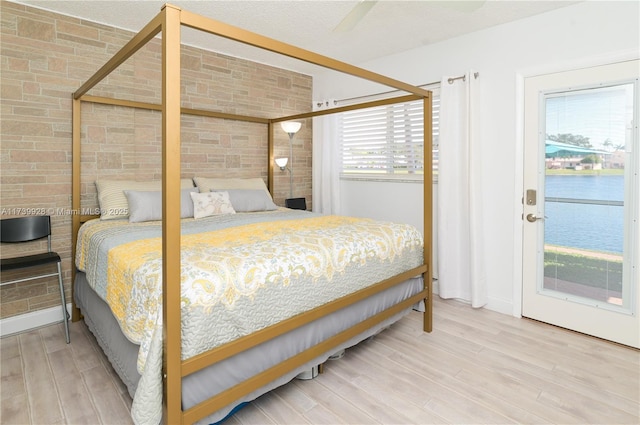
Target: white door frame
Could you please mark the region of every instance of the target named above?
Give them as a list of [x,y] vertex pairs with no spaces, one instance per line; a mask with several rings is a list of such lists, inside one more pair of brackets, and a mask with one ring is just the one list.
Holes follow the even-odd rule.
[[514,163],[515,163],[514,211],[516,212],[513,223],[514,246],[513,285],[512,316],[522,318],[523,255],[524,250],[523,235],[524,220],[520,219],[523,212],[522,198],[524,191],[524,106],[525,102],[524,89],[524,82],[526,78],[547,74],[598,66],[630,60],[640,59],[638,50],[632,49],[566,62],[537,66],[516,71],[515,79],[516,87],[515,105],[516,111],[516,133],[515,138],[516,142]]

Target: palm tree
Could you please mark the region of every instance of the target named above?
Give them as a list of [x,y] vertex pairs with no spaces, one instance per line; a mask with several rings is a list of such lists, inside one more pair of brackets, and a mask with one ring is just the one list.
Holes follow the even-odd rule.
[[551,135],[547,135],[547,139],[553,141],[587,148],[591,148],[593,147],[588,137],[585,137],[581,135],[576,135],[569,133],[562,133],[564,134]]

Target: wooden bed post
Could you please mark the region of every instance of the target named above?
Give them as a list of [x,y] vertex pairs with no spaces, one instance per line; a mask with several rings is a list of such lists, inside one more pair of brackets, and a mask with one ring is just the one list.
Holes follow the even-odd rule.
[[86,215],[81,210],[81,200],[80,196],[81,188],[81,98],[115,69],[124,62],[156,35],[160,32],[161,26],[159,22],[161,14],[158,14],[117,53],[77,90],[73,93],[72,100],[72,286],[72,321],[78,321],[81,317],[80,311],[75,306],[74,290],[76,269],[75,268],[75,255],[78,231],[82,222],[90,218],[94,214]]
[[270,193],[273,198],[274,195],[274,164],[273,166],[275,160],[274,155],[274,122],[270,121],[268,123],[268,169],[267,186]]
[[423,108],[424,117],[423,120],[423,131],[424,157],[423,161],[424,171],[423,195],[424,209],[423,213],[424,227],[424,262],[427,266],[427,270],[423,275],[425,289],[428,289],[428,297],[425,301],[425,309],[423,321],[423,330],[426,332],[432,332],[433,318],[432,312],[433,304],[433,266],[432,262],[433,256],[433,202],[432,198],[433,194],[433,165],[432,154],[433,150],[432,129],[432,96],[424,97]]
[[72,247],[71,270],[71,298],[72,302],[71,317],[73,322],[79,321],[81,317],[80,310],[76,307],[74,295],[75,289],[74,285],[76,273],[75,259],[77,246],[77,237],[80,226],[81,203],[80,198],[80,187],[81,183],[80,178],[81,152],[81,100],[73,98],[72,101]]
[[165,422],[171,424],[182,424],[181,391],[181,292],[180,250],[181,243],[180,202],[170,202],[180,198],[180,161],[181,105],[180,92],[181,88],[180,51],[181,35],[180,8],[167,4],[163,7],[162,34],[162,186],[163,191],[162,208],[163,308],[163,405]]

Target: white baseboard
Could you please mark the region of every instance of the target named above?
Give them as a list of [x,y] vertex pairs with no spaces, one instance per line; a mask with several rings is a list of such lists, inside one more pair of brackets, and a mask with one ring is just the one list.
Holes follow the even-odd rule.
[[513,302],[510,300],[501,299],[493,297],[489,297],[488,302],[484,307],[489,310],[504,314],[511,316],[514,316],[513,311]]
[[[33,329],[61,322],[61,310],[60,306],[56,306],[45,309],[10,317],[4,319],[0,319],[0,337],[3,337],[27,331]],[[70,315],[71,310],[71,304],[69,303],[66,307]]]
[[[499,313],[510,315],[516,317],[520,317],[513,313],[513,302],[509,300],[502,299],[493,297],[488,297],[487,304],[482,307]],[[433,295],[439,295],[439,288],[438,281],[434,280],[432,289]]]

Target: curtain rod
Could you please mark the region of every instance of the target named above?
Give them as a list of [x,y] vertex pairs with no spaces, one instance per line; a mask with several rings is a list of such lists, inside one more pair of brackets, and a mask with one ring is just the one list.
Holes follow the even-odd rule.
[[[341,102],[353,101],[371,97],[375,96],[386,95],[395,93],[402,92],[402,90],[393,90],[389,91],[360,96],[353,97],[335,100],[333,100],[334,106]],[[466,74],[458,77],[452,77],[447,80],[450,85],[455,81],[461,79],[464,81],[466,80]],[[436,84],[440,83],[440,81],[436,81],[434,82],[426,83],[415,87],[422,88]],[[324,102],[329,107],[329,101],[325,101],[323,102],[318,102],[317,107],[322,106]],[[474,78],[478,78],[480,72],[474,72]]]
[[[453,84],[454,81],[459,80],[466,81],[466,74],[463,75],[458,77],[451,77],[447,80],[449,84]],[[474,78],[476,78],[477,79],[479,75],[479,72],[474,72]]]

